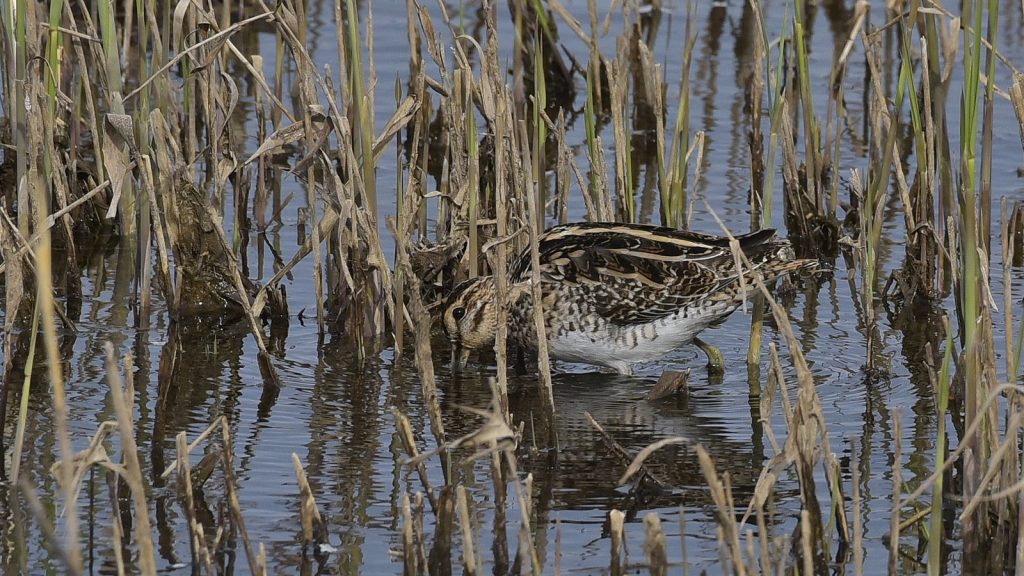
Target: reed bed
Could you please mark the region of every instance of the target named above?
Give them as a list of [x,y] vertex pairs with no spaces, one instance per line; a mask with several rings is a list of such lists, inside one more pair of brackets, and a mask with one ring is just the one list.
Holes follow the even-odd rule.
[[[33,525],[62,573],[86,572],[79,517],[85,476],[102,476],[114,519],[110,548],[117,572],[157,573],[153,486],[172,481],[196,573],[220,572],[236,552],[251,573],[268,573],[267,550],[247,533],[230,424],[220,417],[195,439],[161,421],[158,432],[175,435],[176,455],[139,464],[133,354],[104,350],[114,418],[102,421],[83,452],[70,432],[61,334],[73,330],[83,291],[76,256],[83,238],[107,234],[120,250],[114,284],[136,330],[147,328],[158,309],[175,344],[226,324],[240,325],[253,341],[263,387],[261,413],[268,413],[283,385],[274,353],[295,316],[282,282],[301,266],[311,269],[318,334],[341,337],[362,360],[393,347],[397,365],[410,348],[430,426],[417,430],[396,406],[392,415],[404,455],[398,474],[416,488],[403,492],[395,517],[403,573],[545,573],[571,568],[547,533],[562,529],[536,509],[530,464],[537,434],[555,435],[558,412],[545,345],[540,345],[535,391],[547,408],[528,422],[510,411],[508,337],[500,317],[491,403],[461,409],[480,426],[462,437],[445,430],[430,319],[450,289],[468,276],[495,274],[503,313],[508,260],[525,249],[537,257],[538,233],[579,206],[586,218],[690,227],[708,195],[702,178],[708,141],[693,119],[695,31],[689,6],[677,6],[679,71],[668,71],[654,50],[666,8],[659,2],[621,2],[604,14],[591,1],[584,24],[557,0],[482,1],[478,29],[469,30],[450,4],[408,0],[409,74],[394,81],[394,108],[383,124],[375,119],[391,79],[377,77],[373,4],[335,0],[336,67],[312,59],[306,2],[8,1],[3,17],[2,217],[0,233],[4,286],[4,394],[0,396],[7,506],[13,519],[5,568],[30,572],[26,534]],[[964,1],[958,14],[935,2],[855,3],[824,78],[807,51],[815,7],[802,1],[788,6],[782,29],[770,29],[758,1],[742,6],[753,52],[745,80],[750,228],[774,227],[776,206],[800,256],[821,258],[823,273],[801,281],[805,293],[822,286],[840,256],[847,266],[857,328],[864,338],[863,385],[869,388],[890,374],[884,334],[892,326],[910,338],[909,310],[952,308],[916,352],[929,387],[929,413],[937,423],[927,456],[928,474],[905,478],[901,422],[895,417],[890,528],[885,535],[863,533],[857,442],[837,457],[815,378],[784,300],[762,284],[753,301],[748,367],[754,426],[771,450],[742,491],[705,445],[683,437],[663,439],[634,455],[592,418],[592,426],[624,472],[619,483],[632,494],[675,489],[649,459],[669,445],[685,445],[688,465],[700,468],[704,508],[714,520],[722,574],[864,572],[865,540],[885,540],[889,571],[946,572],[954,549],[977,572],[1024,571],[1020,361],[1024,330],[1013,282],[1024,254],[1024,212],[1018,202],[993,196],[994,106],[1012,104],[1024,139],[1024,79],[997,47],[1000,2]],[[609,573],[687,571],[687,521],[608,510]],[[44,370],[58,454],[50,503],[22,472],[32,376]],[[295,529],[306,571],[329,549],[330,531],[298,454],[291,454],[297,484]],[[267,231],[297,213],[301,243],[287,262],[272,245],[273,272],[257,284],[250,259]],[[171,350],[160,361],[157,408],[166,412],[176,393],[167,376],[186,361]],[[488,473],[493,526],[482,526],[480,484],[466,470]],[[245,34],[256,27],[273,35],[275,54],[256,55]],[[573,142],[567,124],[572,102],[582,102],[583,140]],[[864,152],[855,159],[840,155],[852,133]],[[300,180],[304,198],[285,195],[284,178]],[[513,38],[500,37],[499,13],[507,8]],[[393,192],[379,182],[385,165],[397,172]],[[1012,85],[997,86],[997,69],[1012,71]],[[203,493],[219,493],[220,510],[208,509]],[[588,49],[571,55],[562,36]],[[243,101],[255,121],[237,122]],[[482,531],[493,532],[490,551],[480,545]],[[766,325],[779,340],[762,345]],[[860,127],[850,111],[859,98]]]

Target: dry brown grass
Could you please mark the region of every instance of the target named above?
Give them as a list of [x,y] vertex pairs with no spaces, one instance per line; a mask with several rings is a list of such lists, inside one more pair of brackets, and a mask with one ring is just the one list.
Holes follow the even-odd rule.
[[[63,571],[84,572],[77,515],[81,476],[94,466],[131,496],[123,502],[112,488],[116,536],[125,536],[138,552],[132,570],[156,572],[146,481],[136,453],[130,355],[118,362],[108,349],[107,370],[117,422],[103,423],[86,453],[73,454],[57,326],[73,326],[55,295],[74,288],[54,285],[55,268],[74,265],[75,233],[86,225],[116,226],[124,260],[118,266],[119,285],[135,287],[136,327],[146,327],[154,297],[162,300],[174,321],[206,315],[241,318],[254,338],[267,398],[280,387],[263,322],[287,322],[288,303],[279,283],[302,261],[312,263],[318,331],[343,333],[365,358],[393,341],[400,352],[409,329],[435,450],[423,452],[405,417],[396,412],[397,429],[423,493],[401,498],[401,540],[405,573],[450,567],[457,549],[466,574],[509,564],[509,551],[499,546],[485,559],[473,502],[457,476],[445,474],[446,485],[432,486],[423,463],[436,455],[447,472],[461,458],[490,457],[495,500],[502,508],[511,493],[519,512],[517,531],[496,511],[496,531],[518,533],[512,563],[524,572],[544,572],[531,500],[531,478],[517,464],[521,425],[509,415],[507,335],[502,315],[495,347],[498,368],[492,406],[469,410],[484,420],[478,432],[452,440],[445,431],[434,372],[430,317],[444,291],[468,276],[495,273],[503,316],[507,262],[522,249],[538,258],[537,238],[549,216],[579,200],[591,219],[641,220],[657,199],[662,223],[686,228],[699,194],[705,140],[689,126],[690,68],[696,34],[686,26],[678,101],[666,103],[665,73],[651,49],[658,23],[627,1],[614,59],[599,49],[611,17],[590,4],[588,33],[559,2],[511,1],[517,35],[510,74],[499,52],[495,7],[484,1],[486,39],[467,37],[447,12],[409,0],[410,70],[398,85],[394,113],[380,129],[373,123],[377,94],[372,12],[361,21],[355,0],[337,1],[338,70],[314,61],[307,50],[305,3],[284,0],[273,7],[260,0],[234,13],[231,2],[125,3],[131,11],[91,10],[86,2],[11,2],[4,16],[4,101],[10,135],[4,136],[6,190],[0,232],[5,288],[4,386],[21,398],[11,473]],[[889,571],[899,570],[901,543],[916,532],[929,550],[929,573],[938,571],[940,538],[953,532],[940,513],[955,505],[965,558],[996,568],[1021,570],[1024,498],[1018,473],[1022,416],[1018,381],[1024,319],[1014,319],[1011,268],[1021,249],[1021,208],[1006,206],[994,221],[991,166],[994,98],[1006,94],[1017,114],[1024,142],[1024,79],[1002,89],[991,82],[996,65],[1013,67],[994,48],[999,3],[965,2],[960,15],[928,2],[874,12],[857,2],[848,35],[837,47],[823,106],[807,58],[804,2],[791,15],[792,34],[773,39],[756,2],[751,3],[757,26],[750,93],[751,226],[772,226],[773,173],[781,166],[786,225],[800,252],[834,259],[843,244],[856,272],[850,282],[866,343],[865,363],[870,375],[884,374],[879,309],[947,298],[960,312],[927,350],[935,395],[939,425],[933,474],[917,486],[903,485],[897,418]],[[706,448],[695,446],[719,528],[723,573],[825,572],[837,548],[852,556],[854,573],[864,569],[860,479],[843,482],[816,386],[787,314],[764,286],[757,297],[748,364],[759,369],[762,315],[770,313],[788,352],[784,358],[772,342],[765,379],[752,369],[751,390],[760,397],[760,419],[775,454],[765,463],[750,502],[739,502]],[[250,571],[266,573],[266,552],[245,533],[228,422],[219,421],[191,444],[180,434],[173,466],[196,571],[213,573],[223,538],[240,539]],[[60,529],[52,524],[21,472],[26,403],[37,335],[41,335],[59,453]],[[281,157],[304,186],[309,238],[261,287],[251,282],[246,247],[250,233],[281,223],[281,213],[295,198],[281,197]],[[853,58],[863,58],[870,72],[862,135],[871,167],[843,188],[839,140],[850,130],[843,87]],[[673,546],[656,514],[645,517],[643,560],[628,562],[622,513],[612,510],[610,571],[616,575],[639,565],[663,575]],[[229,516],[216,526],[203,525],[194,492],[210,474],[192,466],[191,451],[214,440]],[[586,79],[586,142],[569,142],[564,114],[546,105],[557,87],[574,86]],[[770,533],[777,483],[785,474],[798,483],[799,529],[789,536]],[[316,546],[326,530],[298,457],[294,455],[303,545]],[[236,157],[234,144],[248,137],[233,118],[240,99],[238,73],[251,85],[260,145],[248,158]],[[277,39],[275,84],[264,78],[263,60],[235,42],[252,26],[269,27]],[[378,233],[385,191],[377,186],[377,168],[394,157],[400,173],[388,239]],[[653,129],[657,148],[642,184],[632,153],[634,134]],[[556,39],[559,28],[572,30],[590,49],[585,62],[568,63]],[[558,413],[543,339],[538,384],[552,418]],[[991,252],[1001,248],[1004,310],[1000,318],[992,293]],[[658,443],[638,457],[619,453],[627,474],[666,484],[642,464]],[[903,214],[902,241],[882,233],[890,209]],[[423,273],[429,243],[455,257]],[[961,494],[950,494],[941,474],[955,465],[963,479]],[[946,115],[950,98],[963,98],[959,133]],[[946,456],[945,418],[954,417],[958,447]],[[102,446],[115,429],[123,456],[114,462]],[[776,438],[768,424],[777,413],[785,420],[786,438]],[[882,264],[895,254],[905,263],[886,279]],[[840,191],[848,192],[846,232],[839,224]],[[997,367],[995,341],[1005,338],[1005,368]],[[792,84],[780,74],[785,60],[796,63]],[[128,569],[121,545],[113,544],[119,571]],[[294,68],[293,86],[283,85],[285,64]],[[588,153],[583,167],[572,152],[577,144]],[[962,60],[965,80],[953,83],[957,61]],[[388,242],[397,248],[394,264],[384,258]],[[21,387],[14,368],[28,357]],[[914,165],[904,166],[906,146],[913,148]],[[931,505],[912,506],[931,489]],[[555,173],[556,191],[548,190],[548,169]],[[895,95],[882,82],[895,77]],[[133,518],[128,536],[120,518]],[[896,50],[882,45],[891,32]],[[784,362],[796,373],[787,383]],[[822,478],[830,493],[815,492]],[[0,420],[9,412],[4,393]]]

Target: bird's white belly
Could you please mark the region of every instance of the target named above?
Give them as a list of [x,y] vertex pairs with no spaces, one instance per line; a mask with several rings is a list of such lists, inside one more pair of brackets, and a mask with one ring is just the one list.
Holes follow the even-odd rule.
[[715,318],[684,318],[678,315],[638,325],[619,326],[603,322],[580,327],[575,330],[564,330],[548,336],[550,358],[566,361],[605,365],[627,373],[631,364],[658,358],[679,347],[690,343],[698,333],[709,325]]

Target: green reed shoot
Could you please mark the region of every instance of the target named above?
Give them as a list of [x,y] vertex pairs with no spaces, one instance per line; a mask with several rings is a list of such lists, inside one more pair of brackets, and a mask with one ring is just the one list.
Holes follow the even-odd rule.
[[124,110],[121,98],[123,91],[123,80],[120,65],[117,41],[118,36],[115,15],[112,2],[99,2],[98,5],[101,35],[108,92],[108,105],[112,113],[123,114]]
[[794,4],[794,15],[793,20],[794,42],[796,50],[799,91],[804,120],[806,163],[805,167],[807,192],[810,197],[815,199],[817,209],[821,211],[823,204],[820,200],[820,192],[817,180],[820,174],[819,149],[819,131],[816,118],[814,113],[811,80],[808,60],[804,27],[805,19],[802,0],[796,0]]
[[[769,124],[770,124],[766,167],[770,170],[774,170],[779,144],[779,125],[784,102],[786,97],[786,84],[783,79],[783,65],[786,41],[786,37],[780,37],[779,42],[779,55],[774,72],[769,77],[767,94],[770,112]],[[772,174],[766,174],[762,196],[762,227],[773,227],[773,194],[775,179]],[[770,54],[765,36],[766,54]]]
[[988,26],[987,33],[989,46],[986,56],[987,61],[985,74],[986,82],[984,97],[982,136],[981,172],[980,177],[980,229],[982,245],[986,258],[990,255],[992,192],[992,146],[995,64],[996,35],[999,11],[999,3],[994,0],[988,0]]
[[[978,256],[978,245],[976,182],[977,117],[980,80],[981,28],[983,6],[981,2],[973,3],[966,1],[963,5],[964,22],[973,22],[973,32],[964,30],[964,82],[961,103],[960,135],[961,149],[961,174],[960,247],[962,288],[960,295],[963,313],[963,347],[965,351],[965,368],[966,400],[965,425],[971,425],[980,415],[978,409],[987,392],[981,382],[981,372],[978,363],[978,340],[977,326],[979,315],[979,282],[980,264]],[[965,484],[965,495],[974,493],[973,472],[968,472]],[[987,457],[988,449],[983,447],[978,456],[983,462]]]
[[[663,225],[677,228],[685,222],[686,215],[688,167],[687,156],[690,145],[690,112],[689,108],[690,76],[693,48],[697,38],[690,30],[692,18],[687,18],[685,30],[686,45],[683,57],[680,84],[680,92],[675,123],[673,130],[670,158],[670,167],[662,186]],[[688,2],[688,14],[692,7],[692,3]]]
[[[946,452],[946,416],[948,405],[952,358],[954,346],[952,332],[947,319],[945,323],[946,335],[946,345],[941,367],[936,384],[936,425],[934,470],[940,470],[944,467]],[[933,486],[929,527],[928,552],[928,570],[929,576],[935,576],[940,573],[941,565],[941,549],[943,538],[943,475],[938,475]]]
[[365,199],[373,216],[377,216],[377,205],[375,187],[375,169],[372,149],[374,134],[372,119],[371,101],[366,91],[364,70],[362,64],[359,24],[355,0],[346,0],[349,44],[349,65],[351,100],[356,116],[353,123],[353,137],[356,141],[353,145],[359,144],[358,153],[361,168]]
[[[909,22],[913,22],[916,15],[916,5],[911,11],[909,18],[902,22],[900,40],[901,67],[899,76],[901,85],[908,93],[908,99],[910,108],[916,156],[923,165],[926,161],[927,155],[925,140],[924,124],[915,83],[913,79],[913,54],[911,50]],[[913,214],[913,206],[904,206],[908,214]],[[923,171],[924,165],[918,170]]]
[[[534,140],[532,153],[533,175],[537,205],[536,222],[536,230],[541,231],[545,230],[545,211],[546,201],[544,172],[545,168],[545,153],[547,134],[547,128],[543,118],[544,111],[547,105],[547,98],[544,53],[544,42],[542,41],[541,30],[537,30],[535,34],[534,64],[534,90],[532,112],[532,116]],[[535,0],[535,10],[542,25],[546,23],[546,16],[543,6],[539,6],[539,1]],[[472,110],[470,105],[466,110]]]
[[[891,176],[891,171],[893,150],[900,132],[899,119],[907,93],[913,91],[913,80],[910,66],[905,65],[900,68],[895,104],[888,113],[890,120],[888,130],[884,137],[880,161],[872,166],[868,185],[861,208],[861,222],[864,257],[864,266],[862,292],[863,305],[869,323],[875,323],[874,306],[874,294],[877,277],[878,256],[877,252],[881,239],[882,226],[884,222],[883,209]],[[880,106],[885,104],[876,85],[876,105]],[[869,350],[869,363],[874,356]]]
[[47,48],[48,69],[46,75],[47,93],[49,101],[48,106],[49,117],[52,121],[56,114],[56,96],[61,75],[61,69],[62,35],[59,31],[63,6],[63,0],[51,0],[49,15],[49,34]]

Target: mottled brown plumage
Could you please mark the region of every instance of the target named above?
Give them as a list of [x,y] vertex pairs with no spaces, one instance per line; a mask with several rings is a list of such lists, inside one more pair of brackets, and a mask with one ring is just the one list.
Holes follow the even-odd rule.
[[[539,239],[542,309],[551,358],[607,366],[629,374],[633,363],[653,359],[692,341],[701,330],[724,319],[742,303],[744,285],[748,294],[757,288],[751,276],[758,273],[764,281],[813,265],[809,260],[795,260],[788,241],[777,239],[772,229],[735,237],[753,269],[743,268],[743,285],[727,238],[651,226],[610,223],[590,223],[559,226],[547,230]],[[443,324],[455,348],[461,348],[460,363],[464,363],[471,350],[494,345],[496,314],[494,277],[481,277],[465,281],[450,294],[443,313]],[[531,256],[527,249],[511,264],[509,332],[513,343],[531,350],[536,346],[531,289]]]

